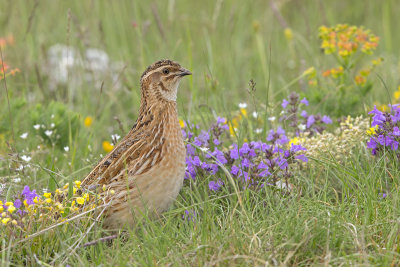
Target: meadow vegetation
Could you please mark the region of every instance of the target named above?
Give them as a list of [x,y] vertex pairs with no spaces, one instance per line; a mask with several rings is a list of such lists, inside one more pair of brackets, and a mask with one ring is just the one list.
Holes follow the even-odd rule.
[[[0,118],[0,253],[2,266],[37,265],[49,266],[120,265],[228,266],[233,265],[375,265],[379,266],[400,265],[399,153],[400,125],[400,50],[396,48],[400,38],[396,25],[400,6],[395,0],[311,1],[279,0],[245,2],[229,0],[205,1],[74,1],[61,2],[49,1],[10,1],[2,3],[0,22],[0,81],[1,95]],[[181,84],[178,99],[180,121],[187,148],[186,170],[184,186],[172,208],[155,221],[144,217],[134,229],[111,231],[101,227],[102,200],[80,188],[80,182],[100,158],[110,151],[132,126],[138,113],[140,100],[139,78],[147,65],[161,58],[174,59],[193,72],[192,76]]]

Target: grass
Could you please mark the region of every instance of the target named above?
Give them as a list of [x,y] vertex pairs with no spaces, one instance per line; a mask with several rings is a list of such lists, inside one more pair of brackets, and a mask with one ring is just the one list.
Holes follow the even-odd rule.
[[[370,75],[373,87],[357,106],[357,114],[365,115],[374,102],[388,103],[399,82],[399,52],[396,48],[400,38],[395,25],[400,6],[395,0],[379,1],[275,1],[281,17],[294,34],[292,42],[285,38],[283,23],[278,20],[268,1],[202,1],[194,2],[169,0],[150,3],[135,1],[106,2],[78,1],[57,2],[51,1],[11,1],[2,4],[0,20],[1,35],[13,34],[16,43],[1,49],[5,59],[10,66],[20,68],[21,72],[1,82],[0,133],[0,184],[8,185],[0,199],[10,198],[26,184],[38,189],[50,187],[53,180],[59,185],[83,178],[104,152],[102,142],[110,139],[111,134],[124,135],[135,121],[140,103],[139,77],[147,65],[160,58],[173,58],[193,72],[193,76],[181,84],[178,100],[179,113],[182,119],[193,122],[206,129],[213,120],[215,114],[231,118],[235,116],[239,102],[249,103],[248,112],[257,111],[265,118],[275,115],[281,100],[294,90],[312,99],[315,92],[304,85],[303,71],[312,66],[321,71],[334,66],[334,58],[321,54],[318,26],[342,23],[365,26],[382,38],[375,56],[384,56],[385,62]],[[236,190],[222,171],[217,177],[207,176],[186,183],[173,207],[158,220],[145,219],[134,228],[124,232],[116,239],[86,247],[80,245],[115,234],[104,230],[99,223],[89,228],[93,220],[74,221],[22,242],[1,237],[1,266],[26,265],[133,265],[215,266],[236,265],[399,265],[399,183],[400,171],[397,160],[386,157],[376,158],[361,144],[353,152],[352,156],[342,162],[331,160],[329,156],[311,159],[308,165],[292,179],[296,189],[291,195],[278,190]],[[104,50],[113,62],[122,62],[115,81],[108,74],[94,82],[87,82],[83,71],[77,68],[64,84],[50,91],[51,78],[46,67],[48,48],[58,43],[70,45],[82,52],[91,47]],[[52,145],[58,142],[33,129],[38,122],[50,125],[54,120],[59,133],[65,139],[62,146]],[[316,113],[330,114],[329,97],[312,103]],[[208,181],[222,178],[226,184],[219,193],[209,193]],[[15,154],[31,156],[30,166],[22,171],[15,171],[20,163]],[[257,136],[240,128],[235,143]],[[194,223],[182,219],[185,210],[195,210]],[[91,127],[85,127],[82,122],[87,115],[94,118]],[[250,78],[256,82],[255,92],[248,94]],[[265,122],[263,140],[272,125]],[[25,132],[30,133],[26,139],[19,138]],[[21,182],[13,182],[16,177],[22,178]],[[321,86],[318,90],[331,93]]]

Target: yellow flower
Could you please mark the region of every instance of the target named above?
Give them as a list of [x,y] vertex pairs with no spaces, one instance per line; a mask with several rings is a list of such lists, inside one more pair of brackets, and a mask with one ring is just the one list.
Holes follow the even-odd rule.
[[69,183],[68,183],[64,185],[63,188],[64,189],[68,189],[69,185]]
[[8,210],[11,214],[12,213],[17,209],[12,205],[11,204],[8,208]]
[[374,135],[376,133],[376,129],[378,129],[378,125],[374,126],[376,127],[372,127],[370,128],[366,131],[368,135]]
[[106,185],[103,185],[102,188],[103,191],[106,191]]
[[6,206],[10,206],[13,205],[13,202],[6,202],[5,204]]
[[52,199],[50,198],[46,198],[45,201],[47,203],[51,203],[52,201]]
[[6,212],[3,212],[1,215],[1,217],[5,217],[6,216]]
[[184,128],[185,126],[185,122],[181,119],[179,119],[179,123],[181,128]]
[[10,218],[4,218],[3,220],[2,218],[2,222],[5,226],[10,220]]
[[85,200],[88,201],[89,201],[89,195],[90,194],[86,193],[84,195],[83,193],[83,198],[87,199]]
[[51,193],[45,193],[43,194],[45,198],[50,198],[51,197]]
[[400,86],[399,86],[397,91],[394,92],[394,97],[397,101],[398,100],[400,99]]
[[29,206],[28,205],[27,200],[23,200],[25,201],[23,202],[25,207]]
[[84,126],[86,127],[90,127],[92,125],[93,121],[93,117],[89,116],[87,116],[84,120]]
[[0,199],[0,206],[4,205],[3,204],[3,203]]
[[82,197],[78,197],[76,200],[78,204],[82,205],[83,203],[84,205],[85,199]]
[[55,191],[56,194],[61,194],[63,192],[61,190],[57,188]]
[[390,108],[386,105],[382,104],[380,105],[379,106],[378,104],[377,109],[383,112],[390,110],[388,109]]
[[297,137],[295,137],[291,139],[288,144],[289,146],[289,148],[292,144],[297,145],[300,141],[301,140]]
[[81,181],[78,180],[74,182],[77,188],[79,189],[81,185]]
[[38,203],[39,201],[39,199],[40,198],[36,197],[33,199],[34,203]]
[[17,225],[17,221],[15,220],[13,220],[12,223],[13,225]]
[[247,117],[247,112],[246,108],[240,108],[240,112],[242,113],[244,117]]
[[285,28],[284,31],[285,38],[289,41],[293,40],[293,33],[291,29],[292,28]]
[[115,194],[115,190],[110,190],[111,195],[114,195]]
[[112,151],[114,147],[111,143],[107,141],[103,141],[102,145],[104,150],[104,151],[108,152]]
[[0,213],[4,211],[4,209],[2,205],[0,205]]

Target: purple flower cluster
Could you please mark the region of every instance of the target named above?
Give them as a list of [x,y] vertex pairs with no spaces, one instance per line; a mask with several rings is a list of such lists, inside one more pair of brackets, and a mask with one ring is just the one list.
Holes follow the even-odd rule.
[[306,110],[300,110],[300,105],[308,106],[309,104],[308,100],[304,97],[301,101],[298,93],[293,92],[289,95],[288,100],[284,99],[282,102],[283,114],[280,119],[280,121],[285,121],[289,122],[289,126],[293,128],[295,133],[297,136],[301,133],[309,133],[309,137],[316,133],[322,133],[326,129],[325,125],[333,123],[330,117],[325,115],[323,117],[319,114],[316,115],[308,114]]
[[399,105],[389,105],[390,109],[390,112],[383,112],[378,110],[375,105],[373,110],[368,113],[373,115],[372,120],[371,126],[374,127],[370,131],[371,136],[369,141],[367,143],[367,147],[371,149],[371,154],[376,155],[382,151],[386,151],[390,150],[395,152],[398,158],[400,159],[400,153],[397,154],[400,140],[400,109]]
[[[259,141],[246,142],[241,145],[234,143],[228,147],[222,147],[223,143],[221,137],[228,129],[225,119],[218,118],[217,122],[207,131],[201,131],[197,136],[188,129],[184,129],[188,142],[187,147],[186,168],[185,178],[194,180],[200,175],[218,175],[219,171],[223,175],[221,166],[229,170],[232,176],[238,180],[244,187],[262,187],[266,183],[275,185],[278,180],[283,179],[287,180],[291,175],[292,166],[300,161],[307,162],[307,157],[301,152],[306,149],[300,145],[293,144],[289,145],[289,140],[284,130],[280,127],[275,130],[270,130],[265,142]],[[213,180],[208,183],[210,191],[215,192],[219,190],[224,184],[220,179],[217,181]]]

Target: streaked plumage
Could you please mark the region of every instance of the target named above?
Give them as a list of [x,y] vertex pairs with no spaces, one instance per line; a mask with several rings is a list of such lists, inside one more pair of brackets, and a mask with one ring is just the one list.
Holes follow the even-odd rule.
[[102,193],[108,202],[112,198],[110,206],[105,213],[105,226],[112,227],[120,227],[124,225],[133,225],[135,216],[140,216],[145,209],[154,214],[158,214],[164,211],[170,206],[182,187],[185,169],[185,148],[179,123],[176,102],[177,88],[182,77],[192,74],[175,62],[168,60],[161,60],[150,65],[141,76],[141,104],[138,119],[130,131],[115,147],[108,155],[104,157],[82,182],[82,186],[88,188],[106,185],[107,191],[114,190],[115,194],[111,196]]

